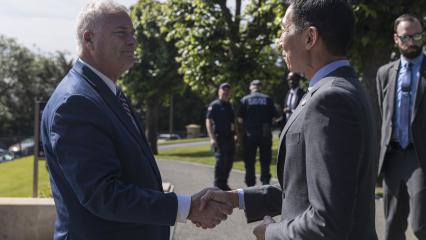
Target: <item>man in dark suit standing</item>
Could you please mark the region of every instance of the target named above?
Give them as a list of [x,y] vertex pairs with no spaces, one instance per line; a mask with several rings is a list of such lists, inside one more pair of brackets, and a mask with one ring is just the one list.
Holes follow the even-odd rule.
[[87,4],[81,12],[77,21],[77,34],[79,57],[73,67],[60,83],[50,98],[44,110],[41,124],[42,132],[42,140],[50,172],[52,191],[57,212],[54,239],[89,239],[93,240],[118,239],[169,239],[170,231],[169,227],[177,222],[185,222],[187,218],[203,227],[214,227],[230,213],[231,209],[225,205],[212,202],[205,213],[199,210],[200,198],[205,190],[192,196],[185,196],[163,192],[161,176],[155,160],[144,135],[144,130],[130,106],[128,101],[116,84],[118,77],[133,65],[135,45],[134,29],[126,8],[111,1],[100,1]]
[[[282,132],[278,152],[277,174],[279,179],[279,185],[247,188],[228,192],[208,191],[203,200],[213,199],[231,202],[233,206],[245,209],[247,220],[251,222],[264,218],[263,222],[254,229],[257,239],[271,239],[360,240],[376,240],[375,221],[375,202],[374,195],[377,166],[376,161],[376,138],[372,110],[365,90],[359,81],[354,70],[346,58],[347,48],[352,38],[354,27],[354,17],[351,6],[345,0],[292,0],[282,21],[282,32],[280,43],[285,61],[290,71],[303,73],[309,80],[308,92],[292,115]],[[275,223],[271,216],[282,214],[281,220]]]
[[285,123],[289,120],[291,115],[294,111],[298,105],[305,93],[301,87],[300,89],[300,81],[302,77],[299,73],[289,72],[287,78],[289,89],[284,100],[283,107],[283,114],[282,118],[283,126],[284,128]]
[[424,33],[422,24],[414,15],[404,14],[396,19],[394,23],[394,41],[401,53],[400,59],[383,66],[377,71],[377,84],[378,100],[380,111],[381,131],[379,171],[383,176],[384,198],[384,208],[386,223],[385,240],[400,240],[405,239],[405,233],[407,226],[407,218],[410,213],[410,222],[414,233],[419,240],[426,240],[426,180],[425,176],[426,162],[426,104],[425,100],[426,78],[426,63],[425,56],[422,51],[424,39]]

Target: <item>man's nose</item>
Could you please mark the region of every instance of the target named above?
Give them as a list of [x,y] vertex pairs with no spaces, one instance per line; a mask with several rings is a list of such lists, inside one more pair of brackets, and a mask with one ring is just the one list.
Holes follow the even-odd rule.
[[134,34],[130,34],[129,38],[127,40],[127,44],[133,46],[137,45],[136,44],[136,38]]

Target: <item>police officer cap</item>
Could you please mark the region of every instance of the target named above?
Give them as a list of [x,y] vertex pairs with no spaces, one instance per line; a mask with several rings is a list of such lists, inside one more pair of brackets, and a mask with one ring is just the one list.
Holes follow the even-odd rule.
[[250,86],[254,85],[259,86],[261,85],[261,82],[258,80],[253,80],[252,82],[251,80]]
[[220,84],[219,88],[221,89],[225,88],[229,88],[232,86],[228,83],[227,82]]

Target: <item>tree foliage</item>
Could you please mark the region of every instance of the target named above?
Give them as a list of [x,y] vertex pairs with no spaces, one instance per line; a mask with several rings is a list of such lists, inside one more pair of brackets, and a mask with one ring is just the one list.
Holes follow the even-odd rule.
[[[151,119],[158,119],[159,114],[150,119],[150,112],[155,112],[156,106],[166,105],[173,94],[180,93],[184,86],[181,79],[194,91],[209,99],[216,95],[217,86],[223,82],[231,83],[237,98],[247,93],[247,86],[252,79],[261,79],[264,83],[265,91],[280,101],[287,87],[283,80],[286,70],[275,42],[280,34],[280,23],[287,6],[284,0],[171,0],[167,1],[141,0],[132,8],[132,17],[135,24],[138,44],[137,53],[138,60],[135,66],[124,78],[122,83],[138,109],[147,108],[147,127],[150,128]],[[363,82],[373,97],[375,92],[375,75],[379,66],[389,61],[391,52],[395,50],[392,39],[394,18],[407,11],[426,18],[426,9],[421,2],[412,0],[379,1],[355,0],[352,4],[356,19],[355,37],[349,55],[350,60],[357,70]]]
[[[140,113],[146,112],[145,118],[146,132],[153,152],[157,154],[157,137],[160,106],[169,100],[173,94],[183,88],[181,77],[177,73],[178,66],[175,59],[177,50],[176,50],[173,42],[166,41],[165,33],[160,32],[161,22],[164,16],[164,4],[155,0],[140,0],[137,4],[132,7],[131,15],[135,28],[135,32],[137,44],[136,51],[136,63],[123,78],[121,82],[128,96],[130,96],[137,109]],[[142,108],[146,105],[146,109]]]
[[0,136],[4,137],[13,135],[24,136],[32,135],[33,131],[34,103],[34,98],[44,99],[48,98],[57,84],[71,67],[72,63],[66,59],[65,53],[59,52],[47,55],[37,54],[22,46],[12,39],[0,35]]
[[183,75],[185,83],[189,84],[193,89],[205,94],[212,93],[221,82],[228,82],[233,84],[237,95],[243,95],[247,90],[248,83],[255,78],[265,81],[264,85],[272,88],[283,76],[282,62],[274,47],[274,41],[278,36],[280,16],[284,13],[283,1],[277,0],[249,0],[243,14],[241,0],[234,0],[234,13],[227,5],[227,0],[214,0],[210,1],[200,0],[170,0],[166,9],[166,19],[162,30],[168,33],[167,38],[175,41],[178,52],[179,72]]
[[393,41],[393,35],[394,31],[393,26],[394,20],[399,16],[405,13],[411,13],[417,15],[420,19],[424,21],[426,16],[426,1],[408,0],[388,0],[384,1],[374,0],[361,0],[353,2],[353,7],[356,19],[355,35],[350,55],[352,61],[359,71],[364,74],[370,68],[376,68],[380,65],[385,63],[390,60],[391,53],[397,50]]
[[354,40],[350,50],[350,60],[357,70],[361,78],[364,85],[367,89],[374,105],[376,105],[377,112],[376,89],[375,81],[378,68],[391,60],[391,54],[399,52],[394,44],[393,37],[394,30],[393,27],[394,20],[399,16],[405,13],[411,13],[416,15],[425,22],[426,14],[426,0],[408,0],[358,0],[353,2],[353,6],[356,22]]

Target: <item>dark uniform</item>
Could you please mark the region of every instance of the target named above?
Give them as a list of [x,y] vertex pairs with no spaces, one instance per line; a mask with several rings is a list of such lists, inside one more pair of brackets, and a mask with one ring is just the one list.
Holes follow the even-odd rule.
[[216,158],[215,173],[214,185],[224,190],[228,190],[227,179],[228,181],[229,174],[232,168],[235,148],[234,137],[234,125],[235,117],[233,109],[230,103],[218,99],[209,104],[208,110],[205,118],[212,120],[213,124],[214,133],[216,140],[216,146],[212,149]]
[[255,162],[257,149],[258,147],[260,152],[261,174],[261,182],[268,185],[271,177],[270,172],[270,167],[272,154],[271,150],[272,144],[272,138],[271,127],[273,118],[277,117],[277,113],[272,100],[269,96],[258,92],[254,92],[242,98],[240,110],[238,113],[238,117],[242,118],[245,130],[244,143],[244,157],[246,173],[245,179],[247,186],[252,186],[256,184],[255,171]]

